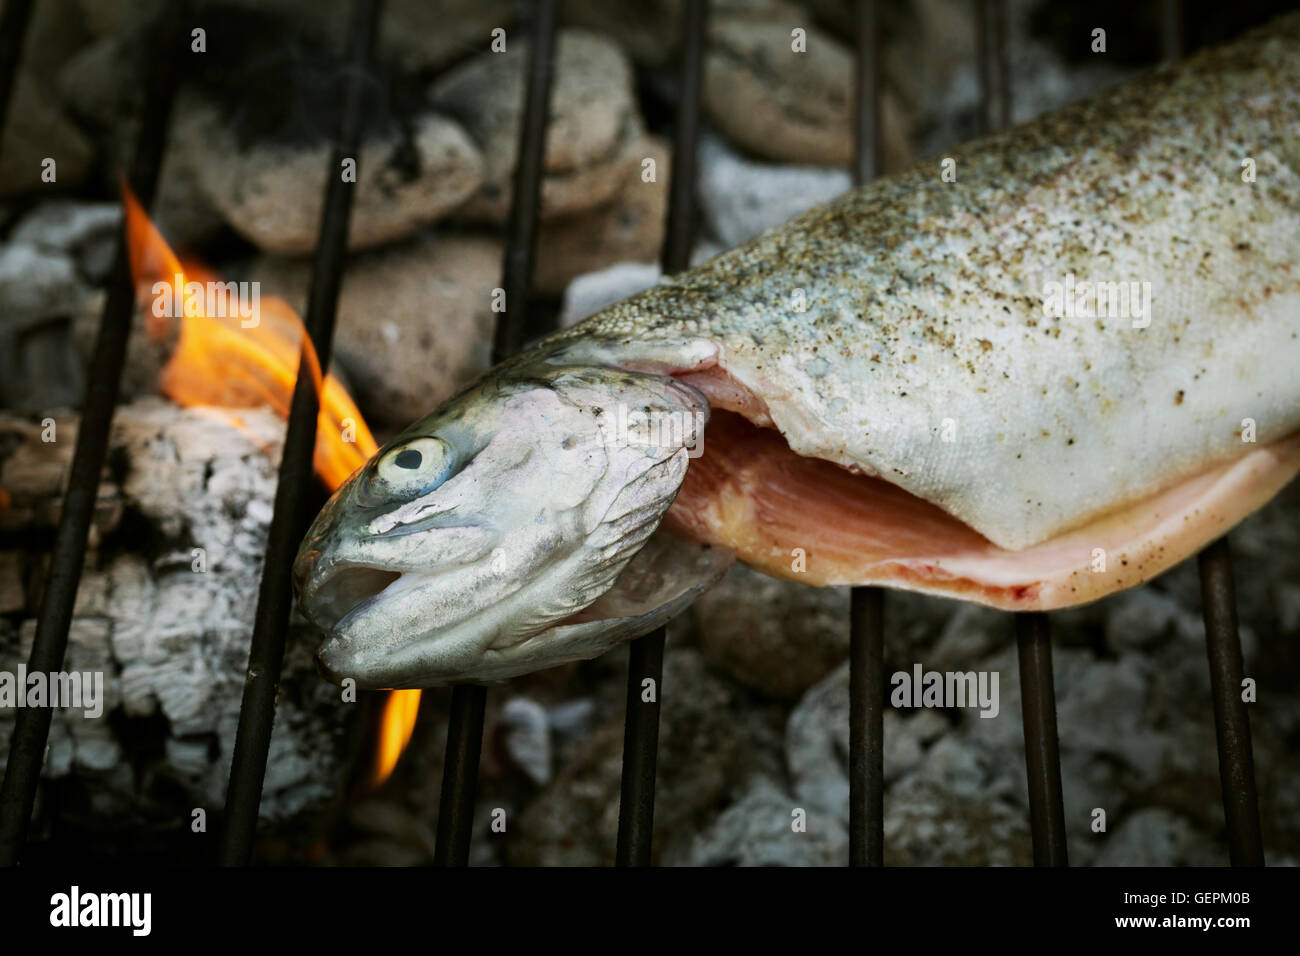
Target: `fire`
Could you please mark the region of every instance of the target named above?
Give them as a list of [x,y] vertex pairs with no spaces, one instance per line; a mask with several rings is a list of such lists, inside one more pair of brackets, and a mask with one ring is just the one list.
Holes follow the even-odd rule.
[[[331,489],[336,488],[377,451],[377,444],[351,397],[332,375],[323,377],[317,355],[296,313],[283,299],[257,296],[257,306],[250,315],[231,314],[230,301],[234,296],[222,292],[216,297],[209,290],[228,289],[236,284],[222,282],[194,261],[180,262],[129,190],[124,187],[129,253],[138,299],[146,314],[149,337],[160,340],[169,332],[169,319],[179,319],[177,346],[160,375],[159,390],[180,404],[246,407],[267,404],[287,418],[301,354],[305,354],[321,400],[314,460],[315,470]],[[220,308],[209,315],[214,298]]]
[[[183,406],[251,407],[266,404],[287,419],[301,356],[305,356],[321,401],[313,468],[331,490],[339,486],[377,451],[378,445],[355,403],[334,375],[322,375],[319,359],[298,315],[286,301],[275,297],[262,298],[255,284],[224,283],[198,262],[178,258],[149,218],[130,189],[122,183],[128,250],[138,302],[145,313],[147,334],[156,341],[165,338],[177,321],[177,344],[159,378],[159,390]],[[421,691],[392,691],[385,703],[372,785],[379,785],[389,776],[413,732]]]
[[398,690],[389,692],[382,712],[380,736],[371,780],[373,785],[377,786],[387,779],[395,767],[412,734],[418,713],[422,691],[417,690]]

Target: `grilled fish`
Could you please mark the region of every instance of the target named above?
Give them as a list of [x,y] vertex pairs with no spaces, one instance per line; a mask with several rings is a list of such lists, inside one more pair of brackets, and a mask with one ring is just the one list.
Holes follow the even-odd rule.
[[318,657],[327,675],[371,687],[421,687],[462,680],[492,681],[596,654],[662,623],[722,574],[733,554],[762,571],[815,585],[882,584],[1022,611],[1073,606],[1146,581],[1203,546],[1270,499],[1300,468],[1300,13],[1181,64],[869,184],[549,338],[497,368],[389,443],[330,499],[303,543],[294,572],[303,611],[329,634]]

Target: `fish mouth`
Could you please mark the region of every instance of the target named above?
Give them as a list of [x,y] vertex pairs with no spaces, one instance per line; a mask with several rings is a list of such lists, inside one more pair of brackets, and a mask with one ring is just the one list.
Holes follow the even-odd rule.
[[312,585],[309,603],[313,610],[312,619],[325,630],[331,630],[376,603],[388,588],[402,578],[403,572],[363,565],[343,565]]

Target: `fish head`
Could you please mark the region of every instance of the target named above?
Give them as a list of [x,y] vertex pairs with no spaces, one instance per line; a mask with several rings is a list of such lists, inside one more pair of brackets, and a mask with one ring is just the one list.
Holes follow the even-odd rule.
[[[615,583],[655,530],[685,475],[688,456],[703,432],[709,406],[700,392],[669,377],[601,368],[548,369],[491,375],[395,437],[333,494],[307,533],[295,561],[294,579],[301,609],[327,636],[316,657],[323,674],[337,682],[351,677],[362,688],[425,687],[460,681],[492,681],[569,660],[587,657],[656,625],[651,620],[680,600],[682,587],[672,582],[661,547],[641,561],[651,566],[633,582],[638,595],[611,601],[608,615],[588,611]],[[676,415],[685,427],[650,432],[642,424],[652,415]]]

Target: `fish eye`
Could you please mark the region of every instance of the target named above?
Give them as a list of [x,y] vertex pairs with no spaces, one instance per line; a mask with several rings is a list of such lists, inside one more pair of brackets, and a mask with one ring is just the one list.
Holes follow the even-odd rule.
[[412,498],[437,488],[451,473],[454,457],[450,448],[442,439],[426,436],[416,438],[388,450],[377,461],[372,483],[373,489],[377,494],[406,498]]

